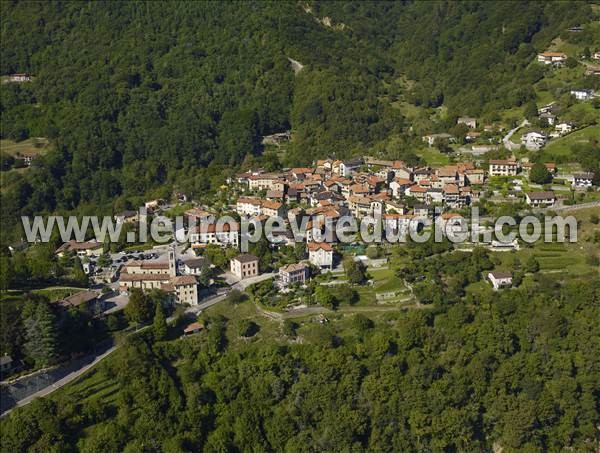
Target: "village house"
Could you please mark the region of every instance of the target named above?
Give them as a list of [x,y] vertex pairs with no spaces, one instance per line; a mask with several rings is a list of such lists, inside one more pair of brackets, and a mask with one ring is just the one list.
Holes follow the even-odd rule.
[[414,217],[423,218],[428,218],[432,216],[434,210],[432,207],[425,204],[418,204],[413,207],[413,213]]
[[516,176],[518,168],[517,162],[513,160],[489,160],[489,170],[488,172],[490,176]]
[[200,323],[196,321],[191,323],[184,328],[183,331],[184,336],[188,336],[191,335],[196,334],[203,330],[204,328],[203,324]]
[[268,190],[265,195],[265,199],[273,201],[283,201],[285,197],[285,193],[284,191],[274,190]]
[[[406,178],[412,180],[417,183],[425,179],[429,179],[432,173],[432,170],[428,167],[423,167],[415,169],[412,172],[412,177]],[[404,176],[396,175],[397,176],[403,177]]]
[[39,156],[39,154],[34,152],[30,152],[26,154],[17,153],[14,157],[17,161],[22,161],[24,167],[29,167],[32,165],[33,161],[37,159]]
[[439,133],[435,134],[432,134],[426,135],[422,137],[422,141],[428,143],[429,147],[433,145],[437,142],[450,141],[454,139],[455,138],[451,135],[447,133]]
[[521,137],[521,144],[528,150],[532,151],[536,151],[540,149],[545,145],[547,141],[547,137],[544,133],[537,131],[533,131],[525,134]]
[[261,214],[265,216],[272,217],[283,217],[285,213],[284,205],[280,202],[276,201],[264,200],[261,205]]
[[543,52],[538,54],[537,59],[538,62],[548,65],[552,64],[558,66],[563,65],[567,59],[567,55],[563,53],[559,52]]
[[572,132],[573,128],[573,124],[568,122],[562,122],[556,125],[555,126],[555,131],[559,133],[560,135],[564,135],[569,133]]
[[508,288],[512,286],[512,273],[508,272],[502,272],[496,271],[488,273],[488,278],[493,286],[494,290],[498,290],[502,288]]
[[189,223],[197,222],[208,219],[212,214],[204,209],[196,208],[190,208],[184,212],[184,216]]
[[573,173],[573,178],[572,187],[580,189],[586,189],[592,187],[593,183],[594,173],[588,172]]
[[385,204],[385,213],[395,213],[400,214],[402,215],[407,214],[408,210],[406,206],[402,204],[395,201],[387,201]]
[[345,177],[348,177],[354,172],[361,166],[363,165],[363,158],[354,158],[354,159],[342,161],[339,165],[339,174]]
[[210,244],[217,244],[223,247],[228,246],[238,247],[239,243],[240,227],[239,223],[224,223],[218,227],[216,222],[210,223],[202,223],[195,227],[189,230],[190,240],[193,248],[200,248],[205,247]]
[[76,308],[90,313],[101,312],[104,308],[102,301],[100,292],[87,290],[88,291],[81,291],[54,302],[55,305],[67,310],[72,308]]
[[183,270],[186,275],[194,275],[199,276],[204,268],[210,266],[208,260],[202,257],[197,257],[199,258],[194,258],[184,261],[183,266]]
[[392,167],[388,170],[393,174],[391,178],[399,178],[413,180],[413,170],[405,165],[403,161],[394,161]]
[[257,257],[251,254],[241,254],[231,259],[230,264],[230,272],[240,279],[243,279],[253,277],[259,275],[259,261]]
[[31,75],[28,73],[16,73],[9,75],[8,81],[15,83],[20,83],[27,82],[31,81]]
[[431,187],[427,188],[426,198],[426,202],[429,203],[442,203],[444,200],[444,193],[443,189],[439,188],[438,188]]
[[457,125],[463,124],[467,126],[472,129],[474,129],[477,127],[477,123],[476,118],[470,117],[459,117],[457,120]]
[[317,160],[316,162],[316,166],[317,170],[321,169],[329,173],[332,169],[332,165],[333,161],[330,159],[326,159],[324,160]]
[[235,205],[235,211],[241,216],[248,215],[246,216],[255,217],[260,215],[260,211],[262,204],[262,200],[259,198],[255,198],[239,197]]
[[573,96],[578,100],[584,100],[582,101],[588,100],[593,98],[593,94],[592,90],[586,89],[573,89],[569,91],[572,96]]
[[266,173],[259,174],[248,176],[248,184],[250,190],[278,190],[274,186],[277,181],[279,181],[279,176],[274,174]]
[[410,186],[405,192],[406,196],[409,196],[414,198],[419,201],[424,202],[426,201],[427,193],[427,188],[424,187],[419,184],[417,184]]
[[404,196],[408,188],[413,184],[410,179],[400,178],[396,177],[389,185],[389,189],[390,187],[392,197],[396,198],[400,198]]
[[443,188],[443,196],[445,204],[452,208],[460,207],[460,194],[458,186],[454,184],[446,184]]
[[526,193],[526,203],[531,206],[538,207],[542,206],[543,207],[552,206],[555,202],[556,198],[553,191],[546,191],[542,192],[530,192]]
[[452,184],[457,182],[458,175],[457,166],[447,166],[445,167],[441,167],[436,170],[436,175],[438,178],[442,185],[447,184]]
[[482,169],[469,169],[465,171],[465,176],[466,180],[465,183],[466,185],[477,184],[483,184],[485,179],[485,171]]
[[299,283],[304,285],[309,275],[309,268],[306,264],[302,263],[296,263],[295,264],[291,264],[279,268],[279,285],[282,287],[286,287],[292,284]]
[[103,252],[103,243],[99,242],[94,239],[89,241],[82,242],[78,242],[75,240],[71,240],[68,242],[61,245],[55,252],[56,256],[62,257],[68,252],[73,252],[80,256],[96,257],[100,256]]
[[137,224],[139,220],[139,212],[136,210],[125,210],[119,214],[114,215],[114,219],[117,223],[130,224]]
[[308,242],[307,247],[309,254],[309,259],[310,263],[322,269],[324,268],[331,269],[333,268],[333,250],[332,246],[328,243],[324,242]]

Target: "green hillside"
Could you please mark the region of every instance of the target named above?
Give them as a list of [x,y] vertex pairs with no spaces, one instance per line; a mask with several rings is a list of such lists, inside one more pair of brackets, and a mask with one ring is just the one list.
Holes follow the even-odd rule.
[[[157,196],[175,186],[192,196],[210,189],[212,183],[220,185],[230,167],[261,153],[260,136],[291,128],[294,142],[285,158],[289,164],[310,162],[313,158],[331,155],[343,157],[378,148],[391,136],[404,133],[412,125],[389,100],[401,96],[416,106],[445,106],[449,123],[459,114],[481,114],[519,105],[535,96],[532,86],[542,75],[531,63],[536,51],[546,48],[559,30],[590,19],[591,11],[587,3],[489,2],[342,3],[310,2],[305,5],[291,2],[251,3],[222,2],[168,3],[74,3],[19,2],[3,4],[1,73],[29,72],[35,75],[33,82],[1,84],[2,139],[22,140],[33,136],[49,138],[57,147],[31,170],[3,181],[2,241],[11,237],[15,220],[21,214],[79,209],[88,205],[110,213],[114,197]],[[405,139],[394,155],[411,160],[411,141]],[[403,75],[416,82],[409,91],[390,82]],[[295,76],[288,57],[304,66]]]

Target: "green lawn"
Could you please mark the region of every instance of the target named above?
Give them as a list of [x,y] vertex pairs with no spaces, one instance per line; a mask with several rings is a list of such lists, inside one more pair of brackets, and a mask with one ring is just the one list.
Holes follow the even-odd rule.
[[574,132],[565,136],[552,141],[542,150],[543,161],[549,161],[556,160],[557,157],[567,156],[571,156],[572,149],[573,145],[580,143],[581,145],[589,142],[591,138],[596,138],[600,137],[600,123]]
[[435,166],[441,166],[446,165],[450,163],[450,157],[442,153],[435,147],[426,147],[416,151],[416,154],[425,160],[428,165]]

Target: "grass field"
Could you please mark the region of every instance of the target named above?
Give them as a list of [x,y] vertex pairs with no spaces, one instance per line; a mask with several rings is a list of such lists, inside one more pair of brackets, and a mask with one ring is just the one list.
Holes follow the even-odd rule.
[[600,137],[600,125],[593,125],[574,132],[551,142],[546,146],[543,152],[545,156],[551,157],[552,156],[570,156],[571,154],[573,145],[580,143],[581,144],[589,143],[590,139]]
[[[31,293],[46,296],[50,302],[61,299],[65,297],[85,290],[85,288],[71,287],[58,286],[56,287],[50,287],[39,289],[34,289],[30,291]],[[10,290],[8,291],[3,291],[0,295],[0,301],[3,302],[16,301],[21,300],[26,291],[16,290]]]
[[440,152],[437,148],[433,147],[426,147],[416,151],[415,153],[426,161],[428,165],[437,166],[441,166],[446,165],[450,163],[450,157]]
[[23,156],[28,156],[36,154],[42,154],[48,150],[49,146],[48,140],[44,138],[31,138],[20,142],[16,142],[6,139],[0,140],[0,152],[2,152],[14,156],[18,155]]

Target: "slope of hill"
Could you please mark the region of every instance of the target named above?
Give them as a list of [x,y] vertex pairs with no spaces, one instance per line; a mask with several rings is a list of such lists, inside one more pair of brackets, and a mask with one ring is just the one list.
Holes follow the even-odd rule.
[[[174,186],[192,195],[209,190],[211,179],[219,185],[230,167],[261,153],[260,136],[292,127],[293,143],[285,157],[289,163],[305,163],[321,155],[350,156],[375,147],[391,135],[401,135],[410,125],[390,103],[383,81],[390,82],[404,72],[417,83],[408,95],[415,104],[436,106],[444,102],[449,118],[518,105],[535,95],[531,86],[541,75],[528,66],[536,49],[546,48],[558,30],[589,16],[588,4],[523,2],[347,3],[311,2],[309,6],[292,3],[158,3],[18,3],[6,4],[1,13],[2,28],[1,73],[30,72],[36,76],[34,82],[1,85],[2,138],[22,140],[30,136],[48,137],[57,146],[29,172],[12,176],[3,187],[2,240],[9,238],[18,215],[77,209],[86,205],[109,212],[116,196],[129,197],[165,191]],[[302,62],[304,69],[295,76],[288,58]]]

